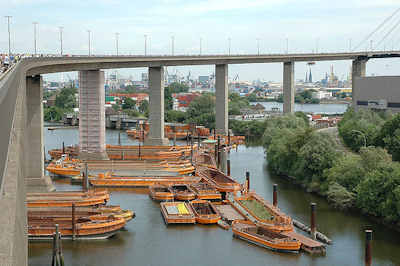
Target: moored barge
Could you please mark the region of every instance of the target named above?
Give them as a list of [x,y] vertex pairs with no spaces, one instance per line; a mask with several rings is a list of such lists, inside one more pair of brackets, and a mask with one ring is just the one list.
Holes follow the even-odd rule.
[[167,225],[172,223],[187,224],[193,224],[196,222],[194,213],[188,203],[184,202],[161,202],[160,205],[161,212],[165,222]]
[[194,200],[190,202],[191,209],[192,208],[196,218],[196,222],[202,224],[214,224],[218,222],[221,218],[221,217],[216,210],[213,205],[210,204],[210,202],[203,200]]
[[103,205],[108,201],[110,197],[108,192],[104,190],[100,190],[96,191],[91,190],[88,192],[81,192],[77,191],[65,192],[34,193],[27,193],[26,199],[27,207],[71,207],[73,203],[76,206],[86,206]]
[[189,201],[195,199],[195,194],[193,190],[186,184],[174,184],[176,185],[171,185],[170,188],[173,192],[175,197],[175,199],[183,201]]
[[196,171],[196,175],[197,175],[204,179],[218,190],[218,191],[223,192],[232,192],[239,191],[241,188],[240,184],[238,183],[230,177],[225,174],[221,171],[217,169],[215,169],[204,167],[199,167]]
[[199,182],[201,183],[191,184],[190,186],[195,193],[197,199],[208,200],[221,200],[222,197],[220,192],[213,187],[207,183],[205,183]]
[[161,185],[154,185],[149,187],[149,195],[153,200],[160,201],[173,201],[174,199],[174,194],[172,190],[169,187]]
[[288,236],[269,230],[265,227],[256,225],[250,221],[236,220],[232,222],[232,228],[233,236],[244,240],[259,246],[276,251],[283,252],[291,252],[298,253],[300,249],[301,245],[300,241],[294,239]]

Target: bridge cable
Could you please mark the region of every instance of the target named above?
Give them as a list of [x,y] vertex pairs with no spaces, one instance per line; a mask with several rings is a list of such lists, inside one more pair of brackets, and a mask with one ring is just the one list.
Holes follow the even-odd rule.
[[397,14],[400,10],[400,8],[398,8],[393,14],[388,17],[380,24],[379,24],[377,28],[376,28],[365,38],[355,47],[351,50],[354,51],[360,47],[363,44],[370,39],[372,35],[373,35],[383,26]]
[[378,46],[395,30],[400,24],[400,18],[397,22],[386,34],[378,43],[375,47],[372,48],[380,47]]

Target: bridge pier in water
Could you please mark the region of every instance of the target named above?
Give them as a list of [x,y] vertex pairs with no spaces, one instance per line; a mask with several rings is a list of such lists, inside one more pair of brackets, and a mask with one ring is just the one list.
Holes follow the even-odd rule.
[[366,73],[366,66],[367,60],[361,60],[357,59],[352,61],[352,105],[355,111],[359,110],[358,109],[357,102],[358,97],[357,96],[358,93],[356,84],[356,78],[361,77],[365,77]]
[[148,73],[149,81],[149,123],[150,127],[149,136],[145,141],[145,145],[168,145],[169,141],[164,135],[164,67],[149,67],[149,75]]
[[49,177],[44,175],[44,152],[43,129],[43,85],[42,87],[43,81],[41,75],[26,76],[26,93],[25,126],[24,133],[25,143],[24,147],[25,167],[25,179],[27,187],[27,192],[45,192],[54,190],[54,188]]
[[218,134],[228,135],[228,96],[229,92],[228,87],[228,64],[218,64],[215,68],[215,83],[216,105],[216,129]]
[[284,62],[283,69],[283,97],[284,101],[283,106],[283,113],[293,113],[294,111],[294,101],[295,93],[294,64],[296,64],[292,61],[288,62]]
[[108,159],[105,149],[105,110],[104,105],[105,101],[104,78],[104,71],[96,70],[79,71],[79,143],[80,152],[79,157],[82,159]]

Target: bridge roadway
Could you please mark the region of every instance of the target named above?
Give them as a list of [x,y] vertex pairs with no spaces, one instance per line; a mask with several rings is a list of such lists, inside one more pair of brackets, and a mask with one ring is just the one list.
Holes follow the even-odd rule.
[[[155,101],[152,106],[157,110],[150,113],[150,119],[155,118],[158,132],[163,132],[161,122],[156,120],[163,120],[162,110],[163,82],[163,66],[200,65],[216,65],[216,87],[217,101],[222,100],[217,105],[217,126],[223,130],[227,130],[227,92],[227,82],[228,64],[273,63],[284,62],[284,111],[293,112],[294,94],[294,62],[309,61],[353,60],[353,76],[365,76],[365,64],[368,59],[395,57],[400,57],[400,51],[387,51],[370,52],[307,54],[245,55],[163,56],[94,56],[90,57],[84,56],[26,58],[17,63],[10,71],[0,77],[0,183],[0,208],[2,212],[0,219],[0,265],[27,265],[27,222],[25,200],[26,190],[41,189],[46,189],[43,179],[43,135],[42,122],[43,118],[42,99],[41,74],[71,71],[80,71],[119,68],[149,67],[151,96]],[[101,89],[101,76],[96,86]]]

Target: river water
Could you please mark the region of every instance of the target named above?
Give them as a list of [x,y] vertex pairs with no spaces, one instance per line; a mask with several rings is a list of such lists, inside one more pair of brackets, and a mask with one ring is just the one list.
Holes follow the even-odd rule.
[[[223,230],[217,226],[190,225],[166,226],[163,221],[158,204],[149,198],[145,189],[111,189],[111,204],[119,204],[122,208],[131,209],[136,212],[136,218],[127,224],[126,229],[108,240],[88,241],[63,241],[63,251],[66,265],[106,266],[115,265],[125,266],[140,265],[278,265],[329,265],[354,266],[363,265],[365,239],[364,232],[365,227],[373,228],[373,265],[400,265],[400,234],[357,214],[344,213],[330,207],[324,199],[314,195],[306,193],[300,188],[281,178],[271,176],[266,169],[266,161],[262,147],[252,147],[240,146],[237,152],[233,151],[230,155],[233,176],[242,184],[247,169],[251,174],[251,187],[266,199],[272,201],[272,184],[278,183],[278,206],[290,216],[309,224],[310,202],[317,202],[317,228],[333,240],[334,244],[328,247],[326,256],[311,256],[305,253],[295,254],[283,254],[270,251],[232,237],[232,232]],[[68,129],[49,131],[45,128],[45,138],[46,150],[61,146],[62,140],[67,144],[78,144],[78,129]],[[49,265],[51,260],[51,244],[47,242],[35,242],[29,244],[29,265],[34,266]],[[79,190],[81,186],[73,186],[64,181],[57,181],[55,184],[58,190]],[[106,143],[118,144],[118,131],[107,130]],[[132,140],[128,139],[125,133],[121,133],[122,144],[134,144]]]
[[[295,111],[300,111],[308,113],[327,114],[327,115],[332,114],[343,114],[347,109],[349,105],[347,104],[301,104],[295,103],[294,107]],[[277,108],[281,111],[283,111],[283,103],[275,102],[260,102],[265,108],[266,111],[272,111],[272,108]],[[255,102],[251,104],[257,104]]]

